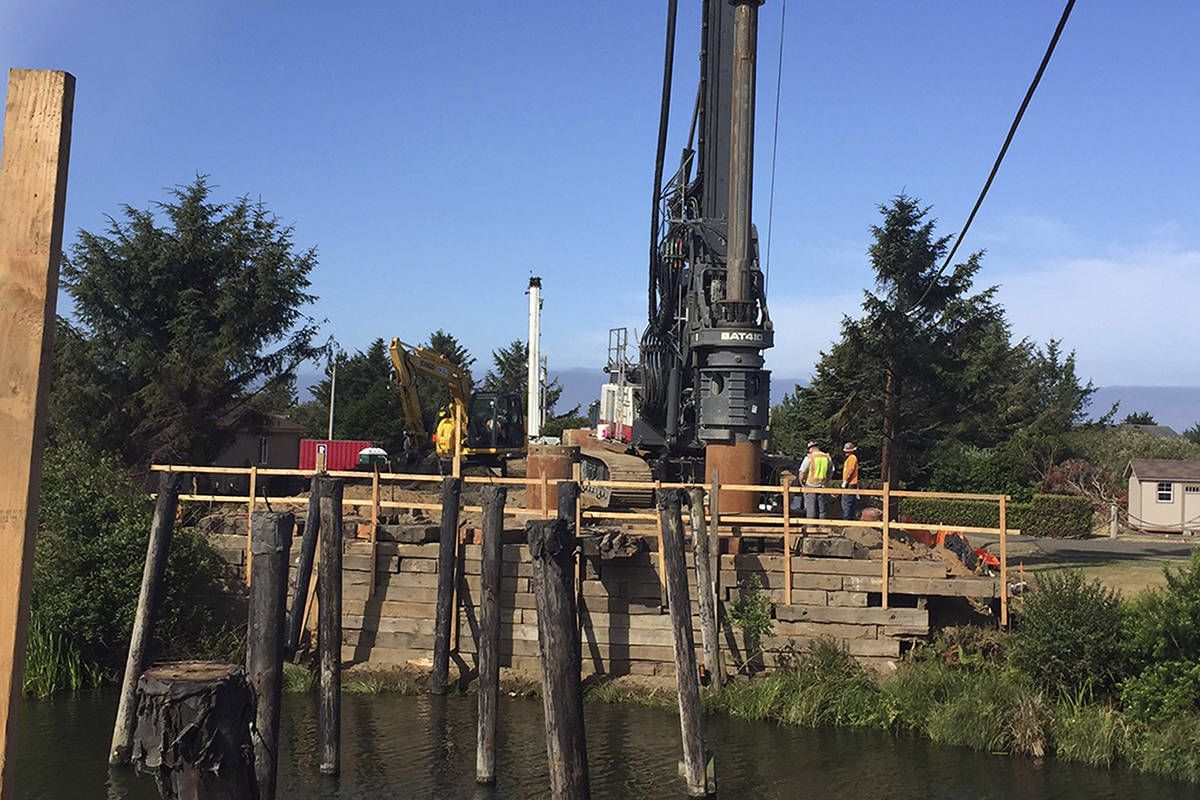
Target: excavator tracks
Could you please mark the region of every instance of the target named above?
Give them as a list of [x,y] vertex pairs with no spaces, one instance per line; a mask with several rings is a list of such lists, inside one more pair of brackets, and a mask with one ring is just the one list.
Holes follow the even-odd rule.
[[[603,507],[649,507],[653,505],[653,474],[647,462],[638,456],[601,449],[585,449],[580,452],[582,491],[598,500]],[[612,487],[596,485],[594,481],[634,482],[647,483],[647,488]]]

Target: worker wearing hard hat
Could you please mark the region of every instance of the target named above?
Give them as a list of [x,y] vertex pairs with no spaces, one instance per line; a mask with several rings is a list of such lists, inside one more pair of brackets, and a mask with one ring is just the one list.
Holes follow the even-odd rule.
[[[831,472],[831,457],[822,451],[816,441],[807,442],[808,452],[801,464],[799,472],[805,488],[824,488]],[[803,494],[805,516],[810,519],[827,518],[826,512],[825,495],[816,492],[806,491]]]
[[[856,454],[856,446],[851,442],[846,442],[843,447],[845,458],[842,469],[841,488],[857,489],[859,485],[858,458]],[[850,520],[857,519],[856,512],[856,505],[859,495],[847,493],[841,496],[843,519]]]

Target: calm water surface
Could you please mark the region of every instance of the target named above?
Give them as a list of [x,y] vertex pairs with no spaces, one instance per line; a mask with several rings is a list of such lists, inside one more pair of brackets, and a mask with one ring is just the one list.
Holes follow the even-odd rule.
[[[911,798],[957,800],[1027,799],[1097,800],[1135,798],[1171,800],[1200,797],[1196,787],[1115,771],[1104,771],[1054,762],[992,756],[874,732],[798,730],[718,718],[706,718],[706,738],[715,754],[720,797],[752,800],[863,800]],[[343,761],[339,780],[319,775],[316,757],[316,708],[314,696],[284,697],[279,800],[347,799],[498,800],[548,797],[542,712],[540,700],[502,699],[497,786],[490,790],[474,785],[475,699],[347,695],[343,697]],[[16,768],[18,798],[149,800],[158,797],[153,781],[124,769],[109,772],[106,761],[116,697],[105,695],[26,702],[21,712]],[[593,797],[602,800],[685,797],[676,766],[680,755],[678,720],[674,714],[651,709],[591,704],[585,708]]]

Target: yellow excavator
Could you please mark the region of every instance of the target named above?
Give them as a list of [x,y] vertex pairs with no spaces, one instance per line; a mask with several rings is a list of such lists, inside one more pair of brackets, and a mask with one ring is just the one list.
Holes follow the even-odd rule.
[[[524,456],[527,450],[527,440],[523,401],[518,392],[470,391],[467,372],[436,352],[420,347],[413,347],[393,337],[389,349],[409,433],[423,446],[431,440],[437,457],[443,461],[453,459],[458,445],[460,423],[466,432],[462,437],[461,452],[464,463],[505,468],[507,460]],[[425,427],[415,381],[417,375],[425,376],[447,387],[451,399],[447,407],[439,410],[439,420],[432,437]]]

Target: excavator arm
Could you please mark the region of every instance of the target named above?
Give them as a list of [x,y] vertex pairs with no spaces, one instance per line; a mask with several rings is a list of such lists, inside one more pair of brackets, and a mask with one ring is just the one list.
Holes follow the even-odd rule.
[[446,386],[450,392],[456,415],[465,420],[467,410],[468,384],[466,376],[462,369],[435,352],[419,347],[408,345],[394,337],[389,348],[405,418],[410,430],[420,441],[427,442],[429,434],[424,425],[416,387],[415,375],[424,375]]

